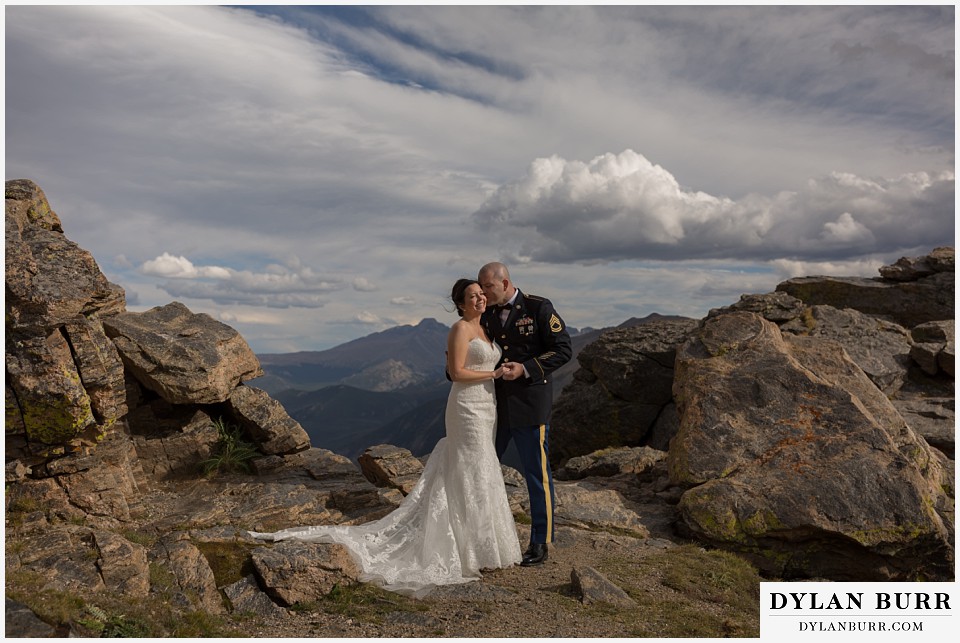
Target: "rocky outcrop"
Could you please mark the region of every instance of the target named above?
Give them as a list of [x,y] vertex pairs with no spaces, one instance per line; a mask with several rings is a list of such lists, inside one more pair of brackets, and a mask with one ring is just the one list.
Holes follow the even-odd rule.
[[[924,258],[904,259],[881,270],[882,278],[871,280],[824,278],[793,280],[772,293],[742,296],[737,304],[711,311],[696,335],[721,327],[734,336],[764,321],[764,330],[779,341],[751,341],[740,358],[767,365],[765,370],[731,360],[721,367],[706,353],[678,358],[674,393],[657,422],[669,414],[680,432],[671,444],[645,443],[669,451],[670,478],[654,495],[665,501],[676,498],[681,517],[676,525],[686,536],[748,555],[764,570],[784,577],[883,578],[949,574],[953,558],[953,464],[928,446],[953,459],[955,434],[953,380],[953,249],[940,248]],[[622,418],[624,393],[609,394],[595,365],[584,363],[556,408],[552,436],[562,442],[571,419],[577,418],[578,438],[608,430],[610,417]],[[613,449],[605,462],[604,451],[571,457],[557,470],[556,479],[613,474],[604,484],[632,495],[617,467],[634,459],[624,449]],[[588,355],[627,354],[620,337],[607,333],[585,350]],[[789,501],[791,486],[777,482],[793,479],[802,472],[812,483]],[[626,443],[636,425],[624,427],[606,446]],[[713,347],[730,360],[739,340]],[[776,500],[745,500],[752,493],[766,499],[769,489],[777,490]],[[799,437],[779,432],[808,427]],[[645,362],[636,356],[628,364],[636,370]],[[765,527],[762,508],[770,510],[771,525]],[[786,454],[794,452],[797,462],[783,460]],[[903,517],[910,516],[910,528],[903,528]],[[852,292],[853,286],[866,289],[868,294]],[[848,290],[833,292],[838,281]],[[835,515],[846,516],[849,524],[834,519]],[[871,492],[871,480],[883,491]]]
[[114,347],[104,334],[100,319],[124,309],[124,291],[104,277],[92,256],[65,237],[59,218],[53,211],[40,188],[30,181],[19,180],[6,183],[5,305],[6,309],[5,341],[7,454],[32,462],[92,445],[126,412],[122,363]]
[[[389,511],[400,500],[371,486],[344,457],[311,453],[308,435],[274,399],[242,382],[262,373],[257,359],[236,330],[176,302],[142,313],[126,312],[123,289],[106,280],[91,255],[66,238],[60,221],[35,183],[23,180],[6,184],[6,500],[8,538],[16,540],[19,553],[7,556],[6,572],[46,580],[37,588],[86,594],[111,593],[139,598],[161,590],[186,607],[217,615],[225,609],[207,559],[182,529],[222,523],[348,521]],[[201,476],[202,464],[223,453],[223,426],[237,427],[237,438],[262,454],[258,463],[265,483],[262,497],[237,496],[209,504],[182,488],[171,497],[177,508],[161,511],[166,481],[187,481],[196,492],[212,482]],[[124,536],[135,526],[164,536],[157,545],[145,546]],[[150,575],[151,565],[169,575],[168,581]]]
[[228,398],[228,415],[238,423],[257,444],[263,453],[270,455],[294,453],[308,449],[310,445],[309,436],[299,423],[290,417],[282,405],[260,389],[242,385],[233,387]]
[[140,462],[129,438],[120,433],[112,433],[94,450],[89,453],[54,459],[44,464],[35,466],[24,472],[18,483],[7,487],[7,504],[22,508],[32,522],[43,525],[56,521],[82,522],[104,528],[115,528],[131,517],[131,505],[139,495],[144,478]]
[[288,541],[283,541],[271,547],[257,548],[252,555],[253,565],[261,584],[266,588],[266,592],[283,606],[291,606],[300,602],[316,601],[326,596],[337,584],[354,582],[359,579],[361,571],[343,545]]
[[175,534],[159,541],[149,553],[151,562],[167,571],[172,577],[167,590],[176,596],[181,603],[212,614],[223,614],[226,610],[218,590],[215,577],[207,559],[196,545],[188,540],[185,535]]
[[584,348],[578,356],[580,368],[555,405],[551,425],[551,463],[558,465],[571,458],[609,447],[653,445],[665,449],[675,429],[675,415],[671,413],[673,372],[676,348],[696,326],[696,320],[657,320],[637,326],[604,332],[598,340]]
[[892,265],[881,267],[879,271],[882,278],[892,281],[905,282],[914,281],[940,273],[947,272],[955,272],[955,252],[953,247],[942,247],[934,249],[929,255],[919,257],[901,257]]
[[104,320],[104,329],[116,346],[127,370],[144,386],[172,404],[212,404],[225,401],[240,383],[263,374],[256,357],[237,331],[205,314],[195,314],[178,301],[141,313],[123,312]]
[[943,373],[951,377],[955,376],[954,366],[955,358],[955,323],[953,319],[929,322],[919,325],[913,328],[911,332],[913,343],[908,355],[915,361],[926,374],[934,376]]
[[803,336],[833,340],[842,345],[847,354],[864,372],[878,388],[888,395],[896,393],[905,382],[911,362],[912,344],[910,334],[905,328],[892,322],[872,317],[853,309],[838,309],[831,306],[814,305],[806,309],[801,317],[782,325],[780,330]]
[[605,488],[593,482],[577,481],[564,483],[555,483],[556,502],[555,517],[558,524],[572,525],[583,529],[608,528],[633,534],[637,537],[646,538],[649,534],[637,511],[638,507],[615,490]]
[[583,456],[574,457],[567,461],[564,466],[557,470],[554,477],[559,480],[575,480],[593,476],[608,477],[626,473],[640,474],[648,470],[656,463],[664,459],[666,455],[664,451],[648,447],[626,447],[617,449],[606,449]]
[[[6,443],[7,467],[17,479],[55,478],[57,484],[50,494],[67,498],[69,507],[55,501],[50,511],[83,512],[125,520],[128,500],[137,493],[136,484],[190,470],[215,453],[220,437],[213,423],[225,417],[238,424],[266,455],[291,453],[310,448],[307,433],[262,391],[242,386],[243,381],[262,374],[258,361],[238,332],[204,314],[194,314],[177,301],[142,313],[126,312],[123,289],[107,281],[91,255],[66,238],[61,224],[39,187],[27,180],[7,181],[6,208]],[[116,458],[104,468],[93,449],[109,455],[114,447],[97,445],[112,434],[130,435],[144,467],[132,465],[120,477],[101,473],[115,470]],[[113,492],[127,498],[104,502],[110,481],[122,479]],[[82,481],[82,471],[91,471],[88,481]],[[137,453],[130,453],[127,461],[137,462]]]
[[682,423],[667,458],[672,481],[689,487],[680,500],[681,528],[694,538],[748,555],[761,569],[781,577],[823,577],[839,580],[949,578],[952,574],[952,499],[942,491],[948,476],[940,457],[906,425],[893,406],[835,342],[782,335],[777,326],[752,313],[732,313],[707,320],[697,334],[678,353],[675,392]]
[[6,556],[6,570],[7,574],[30,572],[33,578],[40,579],[35,591],[54,590],[82,594],[90,592],[114,592],[136,597],[146,596],[149,591],[149,566],[145,548],[109,531],[102,531],[80,526],[65,526],[30,538],[17,554]]
[[851,308],[867,314],[886,317],[908,329],[929,321],[955,319],[954,297],[955,289],[954,248],[938,248],[926,257],[900,259],[895,265],[881,268],[881,278],[831,277],[803,277],[789,280],[777,285],[777,291],[786,293],[801,300],[808,305],[827,305],[836,308]]

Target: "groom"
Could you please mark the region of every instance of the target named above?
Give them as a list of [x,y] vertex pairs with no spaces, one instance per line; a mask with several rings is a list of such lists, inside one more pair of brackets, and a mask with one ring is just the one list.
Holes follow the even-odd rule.
[[554,490],[549,461],[548,436],[553,393],[550,374],[572,358],[571,340],[565,325],[549,300],[520,292],[511,281],[507,267],[498,261],[482,266],[478,274],[478,281],[487,298],[487,308],[480,320],[490,338],[497,342],[503,351],[504,376],[496,380],[497,416],[496,452],[501,460],[510,440],[514,440],[521,462],[530,500],[532,525],[530,543],[521,562],[522,566],[540,565],[547,559],[549,543],[553,542],[554,531],[553,522]]

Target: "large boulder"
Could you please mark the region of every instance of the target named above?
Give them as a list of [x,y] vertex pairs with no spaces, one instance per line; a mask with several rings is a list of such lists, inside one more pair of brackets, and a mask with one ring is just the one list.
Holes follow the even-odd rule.
[[628,473],[638,475],[647,471],[667,456],[664,451],[645,446],[646,447],[625,447],[613,449],[605,449],[583,456],[574,457],[567,461],[564,466],[557,470],[554,477],[559,480],[575,480],[593,476],[602,477],[608,477]]
[[212,614],[223,614],[226,610],[218,590],[213,572],[206,558],[196,545],[177,535],[163,538],[157,542],[149,553],[151,562],[166,570],[170,575],[168,591],[175,592],[183,603],[190,604],[197,608]]
[[280,403],[273,399],[264,391],[250,386],[240,385],[232,390],[228,399],[228,405],[232,416],[253,440],[257,442],[261,451],[269,455],[278,455],[294,453],[309,449],[311,445],[309,436],[299,423],[291,417]]
[[240,334],[234,329],[206,314],[193,314],[183,303],[174,302],[141,313],[125,312],[104,320],[104,328],[117,347],[125,366],[141,384],[173,404],[213,404],[227,400],[234,388],[242,382],[260,376],[263,372],[256,357]]
[[6,414],[8,456],[38,460],[93,444],[126,412],[122,365],[118,354],[103,332],[100,319],[122,311],[126,307],[123,289],[107,280],[90,254],[65,237],[59,217],[52,211],[42,190],[29,180],[6,181],[5,220],[5,287],[6,331],[5,356],[7,377]]
[[879,271],[883,278],[894,281],[912,281],[941,272],[955,272],[955,252],[953,247],[937,247],[928,255],[920,257],[902,257],[893,264],[881,267]]
[[33,182],[26,180],[6,181],[6,224],[5,267],[7,322],[20,330],[44,332],[81,317],[106,316],[120,312],[126,307],[123,289],[107,280],[91,254],[66,238],[58,216],[53,212],[42,190]]
[[392,445],[377,445],[367,448],[358,459],[361,470],[366,479],[379,487],[390,487],[400,490],[405,496],[413,490],[423,471],[424,466],[409,450]]
[[29,476],[8,487],[7,499],[15,507],[37,507],[45,519],[53,522],[74,521],[104,528],[114,528],[131,519],[131,506],[140,498],[143,473],[131,440],[122,432],[111,432],[97,448],[55,459],[31,468]]
[[583,349],[578,356],[580,367],[556,404],[551,421],[551,461],[555,466],[571,458],[609,447],[645,445],[652,440],[651,432],[672,399],[673,370],[676,348],[698,324],[694,319],[656,320],[636,326],[608,331]]
[[925,323],[917,326],[910,332],[914,343],[909,353],[910,357],[919,365],[924,372],[930,375],[937,375],[942,372],[950,377],[954,377],[955,341],[955,320],[951,319]]
[[902,259],[892,266],[881,268],[881,278],[835,277],[804,277],[791,279],[778,285],[776,289],[799,299],[808,305],[826,305],[838,308],[852,308],[868,314],[884,316],[909,329],[925,322],[955,318],[954,248],[937,248],[927,257]]
[[133,597],[146,597],[150,588],[150,573],[146,549],[114,533],[72,525],[65,525],[56,529],[46,530],[21,539],[19,552],[6,558],[7,571],[20,571],[34,573],[38,580],[33,589],[38,592],[50,590],[73,593],[84,596],[100,592],[123,594]]
[[266,593],[285,606],[321,600],[337,585],[357,582],[362,571],[343,545],[290,541],[283,541],[271,547],[263,547],[254,551],[252,555],[254,569]]
[[802,301],[784,292],[774,292],[762,294],[743,294],[738,302],[732,305],[709,311],[708,318],[731,312],[753,312],[758,314],[769,321],[779,324],[783,324],[799,318],[804,312],[806,308]]
[[616,490],[605,488],[587,481],[559,482],[555,485],[556,502],[555,517],[558,524],[571,525],[586,529],[613,529],[629,533],[644,538],[650,536],[638,513],[638,508],[636,504],[626,499]]
[[907,426],[894,407],[836,342],[781,334],[777,326],[752,313],[733,313],[712,318],[678,351],[675,390],[681,425],[667,458],[672,482],[688,488],[680,500],[680,530],[696,539],[746,555],[763,570],[783,578],[818,577],[840,580],[904,580],[953,578],[953,498],[943,490],[953,488],[941,454],[933,450]]

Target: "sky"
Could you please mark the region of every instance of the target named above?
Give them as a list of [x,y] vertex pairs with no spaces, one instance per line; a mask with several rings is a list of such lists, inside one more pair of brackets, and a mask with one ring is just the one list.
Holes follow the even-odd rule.
[[699,318],[747,293],[771,292],[785,278],[810,275],[877,276],[878,267],[955,242],[955,29],[953,4],[924,6],[379,6],[237,5],[33,6],[5,5],[5,178],[31,178],[43,189],[68,238],[91,252],[108,278],[126,289],[127,310],[143,311],[175,300],[237,328],[257,354],[321,350],[397,325],[456,321],[449,288],[488,261],[504,261],[521,290],[550,298],[568,326],[601,328],[656,312]]

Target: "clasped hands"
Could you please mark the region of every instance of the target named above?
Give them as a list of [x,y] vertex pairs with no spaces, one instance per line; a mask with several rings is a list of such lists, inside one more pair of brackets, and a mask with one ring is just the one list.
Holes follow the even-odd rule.
[[494,371],[494,379],[501,377],[506,380],[514,380],[524,375],[524,370],[521,364],[513,362],[506,362]]

